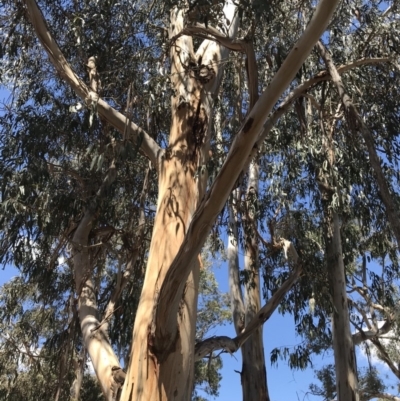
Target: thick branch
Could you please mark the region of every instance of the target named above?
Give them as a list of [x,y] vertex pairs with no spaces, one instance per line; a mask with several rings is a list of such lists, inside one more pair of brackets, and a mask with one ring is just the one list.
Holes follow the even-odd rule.
[[[298,86],[281,102],[276,110],[271,115],[266,122],[257,142],[257,147],[260,147],[262,143],[266,138],[271,129],[273,128],[281,116],[286,113],[296,99],[305,94],[307,90],[319,83],[324,81],[331,80],[332,78],[328,71],[326,70],[320,72],[313,77]],[[388,56],[383,58],[362,58],[346,65],[342,65],[337,68],[337,71],[341,74],[360,66],[376,64],[392,61]]]
[[127,125],[127,118],[116,110],[103,100],[82,81],[73,70],[62,53],[57,43],[51,34],[41,11],[37,5],[35,0],[24,0],[28,13],[29,19],[39,40],[42,44],[48,55],[50,60],[62,78],[68,83],[78,96],[82,98],[85,102],[95,102],[99,114],[109,123],[122,133],[127,129],[131,139],[138,142],[142,151],[150,160],[157,169],[157,160],[161,153],[161,149],[157,143],[143,130],[131,121]]
[[192,264],[200,251],[215,220],[225,204],[235,182],[242,171],[269,113],[283,92],[288,86],[330,21],[339,0],[321,0],[318,5],[310,22],[305,31],[293,48],[266,90],[252,109],[235,139],[228,154],[227,158],[209,191],[202,201],[194,215],[184,240],[177,255],[168,272],[161,288],[155,314],[156,342],[165,335],[174,337],[174,333],[163,333],[163,327],[174,327],[174,325],[187,278],[190,272]]
[[386,209],[386,213],[391,227],[396,238],[399,248],[400,246],[400,220],[395,203],[392,197],[387,180],[383,173],[380,160],[376,150],[374,138],[372,133],[366,125],[346,92],[340,76],[334,64],[331,56],[322,43],[318,41],[317,48],[323,58],[338,92],[345,110],[348,124],[354,133],[361,132],[365,142],[368,152],[371,166],[375,174],[377,183],[381,197]]
[[205,39],[210,40],[214,40],[223,46],[230,50],[245,52],[243,44],[241,40],[233,39],[226,36],[216,29],[212,27],[206,27],[202,24],[196,24],[184,28],[177,36],[186,35],[191,35],[199,37]]
[[225,336],[213,337],[196,344],[195,351],[195,359],[198,360],[216,350],[224,350],[230,353],[236,352],[251,335],[256,330],[269,319],[287,293],[292,287],[298,279],[301,273],[301,265],[298,265],[289,277],[274,294],[267,303],[267,304],[262,307],[255,316],[240,334],[233,339]]

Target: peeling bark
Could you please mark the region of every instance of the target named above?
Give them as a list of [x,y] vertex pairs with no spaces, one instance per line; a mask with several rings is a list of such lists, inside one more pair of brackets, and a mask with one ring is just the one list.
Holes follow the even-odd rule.
[[185,283],[185,289],[176,305],[177,314],[173,311],[168,324],[157,327],[154,323],[154,311],[157,307],[157,294],[162,285],[171,263],[177,253],[186,233],[199,199],[203,179],[196,174],[198,165],[201,158],[209,125],[208,107],[202,103],[202,96],[204,77],[199,76],[191,37],[183,35],[177,37],[177,33],[183,30],[184,12],[176,8],[171,11],[171,22],[170,37],[175,38],[171,50],[171,76],[175,94],[172,99],[172,119],[169,146],[159,166],[159,195],[146,275],[134,326],[132,353],[121,400],[165,400],[170,399],[189,400],[191,395],[194,370],[194,357],[195,321],[197,313],[197,298],[199,275],[199,264],[197,259],[191,263],[189,276]]
[[[213,223],[226,201],[232,188],[247,160],[270,111],[289,84],[323,32],[338,4],[338,0],[321,0],[307,28],[262,96],[250,112],[208,194],[203,197],[204,188],[195,177],[197,169],[206,159],[212,99],[223,69],[218,69],[218,64],[229,51],[213,41],[204,41],[196,55],[203,54],[201,66],[194,52],[190,36],[178,35],[184,28],[182,10],[172,10],[170,38],[177,37],[171,47],[172,81],[175,92],[172,102],[172,121],[169,147],[165,152],[142,130],[133,123],[128,124],[130,133],[142,139],[141,149],[159,169],[159,197],[147,269],[134,328],[131,358],[121,400],[189,400],[192,388],[194,353],[194,338],[199,270],[197,257]],[[100,327],[93,283],[91,279],[88,252],[88,237],[93,221],[93,213],[87,211],[75,232],[72,245],[76,287],[79,298],[79,314],[84,341],[107,400],[112,400],[115,395],[112,368],[119,364],[105,334]],[[72,70],[52,37],[34,0],[24,0],[33,26],[51,61],[66,82],[89,104],[95,104],[100,115],[121,132],[126,132],[127,118],[113,109],[85,85]],[[256,315],[237,338],[237,343],[240,347],[273,312],[284,295],[301,274],[298,268]],[[230,0],[226,3],[229,11],[237,9]],[[235,28],[236,22],[229,27],[229,37]]]

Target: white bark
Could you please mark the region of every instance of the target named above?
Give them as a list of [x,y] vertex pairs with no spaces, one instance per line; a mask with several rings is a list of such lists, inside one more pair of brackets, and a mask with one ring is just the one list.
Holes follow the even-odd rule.
[[83,342],[92,362],[95,371],[100,383],[104,395],[107,401],[111,401],[115,399],[117,388],[112,376],[112,366],[119,366],[119,362],[109,342],[107,335],[99,325],[99,317],[95,292],[95,287],[91,277],[91,267],[89,262],[88,237],[91,230],[94,217],[92,212],[86,211],[74,234],[72,242],[72,250],[76,290],[78,297],[78,310]]

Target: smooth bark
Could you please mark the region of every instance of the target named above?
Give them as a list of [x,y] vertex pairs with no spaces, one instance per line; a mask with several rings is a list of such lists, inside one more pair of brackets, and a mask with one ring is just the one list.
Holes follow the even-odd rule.
[[245,326],[245,311],[241,286],[240,284],[239,269],[239,260],[238,256],[239,252],[238,226],[237,225],[237,215],[238,189],[236,189],[231,196],[228,207],[229,211],[229,226],[228,235],[227,256],[228,264],[229,286],[232,313],[235,330],[237,335],[239,335]]
[[324,223],[326,243],[326,254],[327,266],[333,305],[332,324],[333,344],[335,364],[337,393],[339,401],[356,401],[359,399],[357,378],[355,352],[351,334],[346,285],[345,269],[343,261],[343,257],[341,243],[339,218],[338,214],[329,209],[328,204],[325,208],[325,219]]
[[[259,175],[259,170],[258,161],[256,157],[250,164],[248,178],[248,185],[246,197],[245,242],[245,265],[244,267],[248,281],[245,285],[245,325],[249,324],[261,308],[260,285],[259,264],[258,237],[255,230],[257,224],[256,219],[256,213],[258,197]],[[241,379],[243,395],[243,401],[264,401],[269,400],[263,341],[263,330],[261,324],[260,327],[254,331],[252,335],[241,347],[242,355],[242,364]]]
[[339,215],[332,204],[335,191],[335,185],[333,171],[335,164],[334,131],[333,125],[327,133],[321,115],[321,125],[324,133],[323,144],[326,159],[328,163],[328,173],[323,170],[320,165],[315,167],[318,172],[316,177],[320,190],[323,209],[323,221],[326,265],[330,289],[332,308],[332,330],[337,392],[339,401],[358,401],[359,399],[355,352],[350,326],[350,321],[346,283],[346,276],[341,242],[340,225]]

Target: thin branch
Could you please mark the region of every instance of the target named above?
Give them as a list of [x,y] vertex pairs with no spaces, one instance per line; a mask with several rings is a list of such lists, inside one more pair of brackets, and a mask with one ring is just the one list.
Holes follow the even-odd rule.
[[265,323],[280,304],[282,300],[299,278],[302,270],[301,264],[298,264],[290,276],[274,294],[267,303],[263,306],[240,334],[234,338],[231,338],[226,336],[212,337],[196,344],[195,349],[195,360],[201,359],[216,350],[225,350],[226,352],[233,353],[237,351],[255,331]]
[[379,355],[381,359],[385,362],[396,377],[400,379],[400,370],[396,367],[394,363],[385,349],[378,339],[374,338],[375,339],[371,339],[371,341],[377,349],[379,351]]
[[386,178],[382,170],[381,162],[376,150],[374,137],[370,129],[367,127],[346,91],[340,76],[334,64],[331,56],[322,43],[318,41],[317,48],[327,67],[340,97],[346,113],[346,120],[351,130],[356,134],[361,133],[367,149],[371,166],[375,174],[377,183],[382,201],[385,207],[388,220],[399,247],[400,247],[400,219],[397,208],[394,201]]
[[[319,83],[324,81],[331,80],[332,78],[327,69],[320,72],[313,77],[298,86],[281,102],[277,108],[271,115],[266,122],[257,142],[257,147],[260,148],[270,131],[275,125],[282,115],[286,113],[296,99],[302,96],[304,96],[307,91]],[[348,64],[339,66],[336,70],[341,74],[360,66],[377,64],[392,61],[390,57],[385,57],[381,58],[363,58]]]

